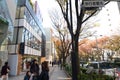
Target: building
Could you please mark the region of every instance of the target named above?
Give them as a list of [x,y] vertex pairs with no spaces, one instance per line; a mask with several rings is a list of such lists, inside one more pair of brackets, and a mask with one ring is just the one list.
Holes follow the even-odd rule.
[[51,28],[45,28],[46,38],[46,53],[45,57],[47,61],[52,62],[53,54],[53,46],[52,35]]
[[[4,66],[4,62],[8,61],[8,52],[9,54],[8,45],[10,45],[12,43],[13,37],[14,23],[15,19],[16,7],[16,1],[14,0],[0,0],[0,71],[3,64]],[[12,7],[12,11],[11,9]]]
[[31,7],[30,2],[30,0],[0,0],[0,68],[5,63],[3,62],[8,61],[11,69],[10,74],[11,75],[18,75],[23,69],[27,69],[28,68],[24,67],[24,63],[25,63],[28,61],[30,61],[35,58],[36,59],[40,60],[39,61],[40,63],[41,57],[45,57],[46,51],[45,47],[46,45],[46,37],[43,28],[42,24],[42,20],[38,12],[40,12],[39,11],[38,7],[33,8],[34,6],[33,4]]
[[118,2],[118,3],[119,13],[120,11],[120,2]]
[[8,60],[10,64],[11,72],[10,70],[10,75],[19,75],[19,74],[22,70],[29,69],[29,65],[30,63],[33,59],[37,59],[40,63],[41,57],[44,57],[46,53],[45,50],[46,43],[46,39],[44,31],[42,24],[42,20],[38,19],[36,14],[34,10],[34,6],[33,4],[29,4],[31,3],[30,0],[18,0],[17,3],[17,5],[15,19],[14,32],[13,37],[12,44],[8,46],[9,52]]

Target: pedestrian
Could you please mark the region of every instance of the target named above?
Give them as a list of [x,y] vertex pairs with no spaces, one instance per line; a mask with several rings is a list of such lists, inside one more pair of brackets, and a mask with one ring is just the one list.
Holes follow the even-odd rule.
[[42,66],[41,64],[42,68],[42,71],[40,75],[39,80],[49,80],[49,70],[48,63],[49,62],[46,61],[42,62]]
[[2,66],[1,73],[1,80],[8,80],[8,74],[10,70],[10,67],[8,66],[8,62],[5,62],[4,66]]
[[38,80],[39,75],[39,71],[40,69],[38,63],[36,59],[34,59],[31,64],[30,69],[31,75],[33,75],[33,80]]
[[31,75],[30,71],[27,71],[25,77],[24,75],[24,80],[30,80]]
[[52,60],[52,68],[54,64],[54,63]]

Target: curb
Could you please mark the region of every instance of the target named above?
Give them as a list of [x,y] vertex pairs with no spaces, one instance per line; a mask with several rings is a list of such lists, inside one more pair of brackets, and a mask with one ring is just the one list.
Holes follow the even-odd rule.
[[72,77],[67,73],[65,69],[64,70],[65,73],[69,79],[66,80],[72,80]]

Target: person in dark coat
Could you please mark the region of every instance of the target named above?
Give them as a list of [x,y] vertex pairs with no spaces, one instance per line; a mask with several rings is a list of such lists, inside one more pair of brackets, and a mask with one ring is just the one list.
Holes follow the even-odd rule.
[[49,70],[48,63],[49,62],[46,61],[42,62],[42,66],[41,64],[42,68],[42,71],[39,77],[39,80],[49,80]]
[[2,79],[8,80],[8,74],[10,70],[10,67],[8,66],[8,62],[5,62],[5,63],[1,70],[1,75]]
[[33,77],[34,79],[32,80],[39,80],[37,79],[39,75],[39,70],[40,70],[39,66],[37,62],[37,60],[33,60],[32,64],[31,62],[30,70],[31,74],[35,75]]
[[25,77],[24,75],[24,80],[30,80],[31,75],[30,71],[27,71]]

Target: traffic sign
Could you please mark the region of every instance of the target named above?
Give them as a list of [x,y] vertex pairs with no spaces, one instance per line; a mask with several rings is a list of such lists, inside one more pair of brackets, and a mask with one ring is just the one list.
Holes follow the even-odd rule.
[[104,1],[102,0],[84,0],[83,3],[83,7],[103,7],[104,5]]

